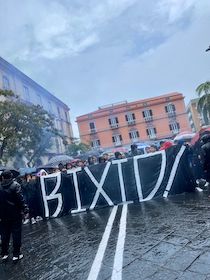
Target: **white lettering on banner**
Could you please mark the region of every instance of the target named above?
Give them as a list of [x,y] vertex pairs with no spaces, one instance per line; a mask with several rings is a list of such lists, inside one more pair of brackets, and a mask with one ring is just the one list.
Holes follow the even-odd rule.
[[75,188],[76,197],[77,205],[77,209],[71,211],[71,213],[76,213],[86,211],[86,209],[81,207],[81,200],[79,190],[78,183],[77,172],[81,171],[81,167],[76,168],[71,170],[67,170],[67,174],[73,174],[74,190]]
[[121,194],[122,202],[126,202],[126,198],[125,189],[123,177],[122,170],[122,163],[124,163],[128,161],[127,159],[120,159],[118,160],[114,160],[113,159],[112,164],[117,164],[118,166],[118,173],[120,184]]
[[[139,200],[140,202],[143,201],[152,199],[159,188],[160,187],[163,180],[166,167],[166,156],[165,151],[159,151],[154,153],[141,155],[136,156],[133,158],[134,162],[134,171],[137,189]],[[151,193],[144,199],[143,197],[141,181],[139,168],[138,165],[138,160],[143,158],[152,157],[150,156],[155,156],[157,155],[161,155],[162,157],[161,168],[160,172],[159,177],[155,186]]]
[[[49,218],[49,212],[48,201],[51,200],[58,199],[58,203],[56,211],[53,213],[52,217],[57,217],[61,211],[63,203],[62,197],[61,193],[57,193],[58,189],[59,190],[61,183],[61,174],[59,171],[58,173],[50,174],[52,175],[42,176],[40,177],[41,187],[43,200],[44,204],[45,212],[45,217]],[[56,178],[56,183],[55,187],[52,192],[48,195],[46,194],[45,181],[46,178]]]
[[168,182],[167,186],[166,187],[165,191],[163,195],[163,197],[167,198],[169,192],[172,186],[176,173],[177,170],[179,165],[180,160],[186,148],[184,145],[183,145],[180,150],[178,154],[177,155],[172,168]]
[[165,173],[166,167],[166,154],[164,149],[163,151],[161,151],[154,154],[158,155],[156,154],[160,154],[162,155],[161,168],[157,182],[154,188],[151,192],[144,200],[144,201],[151,200],[153,198],[160,187],[162,183]]
[[109,197],[105,192],[103,189],[103,186],[108,172],[111,165],[111,164],[112,163],[108,162],[103,172],[100,182],[97,181],[91,172],[88,167],[85,167],[84,169],[87,174],[96,187],[97,189],[97,190],[94,197],[92,202],[90,206],[90,209],[94,209],[98,200],[100,194],[103,195],[103,196],[109,205],[109,206],[113,206],[114,205],[112,201]]

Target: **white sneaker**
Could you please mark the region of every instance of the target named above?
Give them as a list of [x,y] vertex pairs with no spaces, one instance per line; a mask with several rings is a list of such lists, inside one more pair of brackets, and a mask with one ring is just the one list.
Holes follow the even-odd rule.
[[5,255],[2,257],[2,261],[4,261],[8,259],[8,255]]
[[44,220],[43,219],[41,216],[37,216],[36,219],[37,222],[40,221]]
[[196,187],[196,190],[199,192],[203,192],[203,191],[200,187]]
[[35,224],[36,222],[35,218],[31,218],[31,224]]
[[21,260],[24,256],[22,255],[24,254],[21,254],[17,257],[13,257],[12,260],[15,261]]
[[31,221],[29,219],[25,219],[23,222],[24,225],[29,223]]

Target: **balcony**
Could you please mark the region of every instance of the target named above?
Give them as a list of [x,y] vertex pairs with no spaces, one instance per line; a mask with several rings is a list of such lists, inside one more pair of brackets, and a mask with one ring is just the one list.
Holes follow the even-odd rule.
[[135,137],[137,138],[131,138],[131,142],[134,143],[139,142],[139,137]]
[[153,121],[153,116],[148,116],[144,117],[145,122],[149,122]]
[[130,126],[135,125],[136,124],[135,120],[130,120],[126,123]]
[[168,112],[168,117],[171,118],[176,117],[176,111],[170,111],[172,112]]
[[122,146],[122,141],[118,141],[114,143],[114,145],[115,147]]
[[96,128],[94,128],[90,130],[90,134],[95,134],[97,132]]
[[110,127],[113,129],[115,129],[119,127],[119,126],[116,122],[115,124],[111,124]]
[[173,131],[172,129],[172,134],[175,135],[179,133],[179,129],[174,129]]
[[149,139],[154,140],[157,138],[156,134],[151,134],[153,135],[149,135]]

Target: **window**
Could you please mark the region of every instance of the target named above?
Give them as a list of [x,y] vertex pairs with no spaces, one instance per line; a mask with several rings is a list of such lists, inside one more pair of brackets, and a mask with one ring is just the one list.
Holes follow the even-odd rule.
[[90,122],[89,124],[90,130],[91,133],[95,133],[96,131],[95,123],[94,122]]
[[64,132],[64,128],[63,123],[61,120],[60,125],[62,132]]
[[153,113],[151,109],[146,109],[148,110],[144,110],[142,113],[144,118],[146,122],[148,121],[152,121],[153,119]]
[[150,139],[155,139],[156,137],[157,132],[156,128],[149,128],[145,131],[147,131],[147,135],[148,135]]
[[94,140],[91,142],[91,146],[94,148],[99,148],[100,146],[100,140],[99,139],[95,139],[97,140]]
[[139,138],[139,132],[134,130],[134,131],[129,132],[129,138],[134,141],[137,141]]
[[169,123],[170,132],[171,130],[173,134],[175,134],[179,133],[180,127],[179,123],[175,122],[174,122],[170,124]]
[[128,125],[132,125],[135,124],[135,114],[133,113],[129,113],[125,115],[125,118],[128,124]]
[[109,124],[111,127],[112,128],[117,128],[118,126],[118,122],[119,124],[118,119],[117,117],[111,117],[113,118],[109,118]]
[[69,122],[68,114],[65,110],[65,114],[66,122]]
[[9,90],[10,89],[10,85],[9,80],[6,76],[3,76],[3,89],[5,90]]
[[37,94],[38,105],[42,106],[42,99],[40,94]]
[[57,107],[58,117],[61,118],[61,114],[60,109],[61,108]]
[[53,110],[51,101],[48,101],[48,111],[51,113],[53,113]]
[[24,98],[26,101],[30,101],[30,95],[28,87],[24,85],[23,88]]
[[175,105],[170,103],[170,105],[169,103],[166,107],[165,105],[165,112],[169,114],[167,115],[170,117],[172,117],[176,115],[176,109]]
[[119,146],[122,145],[122,136],[120,135],[114,135],[113,137],[112,135],[112,140],[115,146]]
[[58,119],[56,120],[57,124],[56,122],[56,127],[60,132],[61,130],[60,121]]
[[57,152],[59,152],[59,142],[58,138],[55,138],[56,148]]

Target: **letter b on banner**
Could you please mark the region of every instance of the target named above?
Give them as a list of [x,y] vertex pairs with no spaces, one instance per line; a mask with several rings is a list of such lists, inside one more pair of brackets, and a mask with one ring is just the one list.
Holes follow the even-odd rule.
[[[59,190],[61,183],[61,172],[50,175],[40,177],[41,186],[43,201],[44,202],[45,216],[47,219],[50,215],[49,214],[49,210],[48,201],[56,199],[58,200],[58,202],[56,210],[51,216],[53,217],[57,217],[61,211],[63,203],[62,196],[62,194],[56,192]],[[56,178],[56,184],[52,192],[48,195],[47,196],[45,182],[45,178]]]

